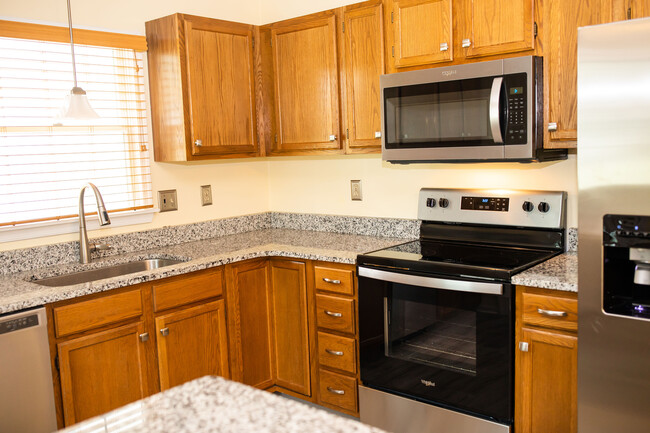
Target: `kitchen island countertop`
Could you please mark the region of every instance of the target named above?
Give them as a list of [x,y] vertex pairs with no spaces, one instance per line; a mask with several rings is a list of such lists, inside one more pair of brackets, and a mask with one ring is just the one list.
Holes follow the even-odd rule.
[[321,433],[382,433],[382,430],[334,414],[308,405],[215,376],[206,376],[165,391],[62,430],[66,433],[79,433],[128,431],[134,433],[182,432],[195,433],[213,432],[228,433]]

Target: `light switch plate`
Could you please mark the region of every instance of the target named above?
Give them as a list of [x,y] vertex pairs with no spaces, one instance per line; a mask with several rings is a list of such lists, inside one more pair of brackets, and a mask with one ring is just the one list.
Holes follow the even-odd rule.
[[170,190],[164,190],[158,191],[158,196],[159,206],[160,212],[174,211],[178,209],[177,196],[177,191],[174,189]]
[[202,185],[201,188],[201,200],[202,206],[212,205],[212,200],[211,185]]
[[362,180],[351,180],[351,200],[358,201],[362,201],[361,181]]

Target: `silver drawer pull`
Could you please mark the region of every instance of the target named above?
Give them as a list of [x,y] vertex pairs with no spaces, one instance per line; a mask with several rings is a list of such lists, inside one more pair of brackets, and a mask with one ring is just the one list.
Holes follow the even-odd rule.
[[332,142],[337,140],[337,135],[329,135],[329,141]]
[[540,314],[553,317],[565,317],[568,315],[567,312],[563,311],[559,311],[547,310],[538,308],[537,311]]
[[525,342],[521,342],[520,341],[519,346],[520,351],[524,352],[528,352],[529,350],[529,343]]
[[331,279],[325,277],[321,279],[326,283],[335,284],[341,284],[341,280]]
[[325,349],[325,351],[329,354],[337,356],[343,356],[344,354],[344,352],[342,351],[337,351],[329,349]]
[[382,131],[375,131],[374,136],[376,138],[381,138],[382,133],[380,132]]
[[549,132],[556,132],[558,128],[558,127],[556,122],[549,122],[547,128]]
[[196,140],[195,140],[194,144],[196,144],[194,145],[198,147],[202,146],[202,140],[198,139]]
[[471,45],[471,40],[469,39],[463,39],[461,45],[462,43],[462,47],[470,47]]
[[342,313],[334,312],[327,310],[323,311],[328,315],[332,317],[342,317]]
[[169,334],[169,330],[166,326],[165,328],[160,329],[160,332],[162,336],[167,336]]
[[440,51],[447,51],[448,49],[448,43],[444,42],[445,43],[440,43],[440,48],[439,46]]
[[334,389],[328,386],[327,389],[329,392],[335,394],[340,395],[344,395],[345,393],[345,391],[344,390]]
[[149,334],[147,333],[141,333],[143,334],[139,334],[139,338],[141,342],[145,342],[149,340]]

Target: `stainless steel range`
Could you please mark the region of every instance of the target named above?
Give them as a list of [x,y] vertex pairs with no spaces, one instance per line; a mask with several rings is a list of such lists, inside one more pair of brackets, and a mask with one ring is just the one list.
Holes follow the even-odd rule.
[[361,421],[394,432],[485,433],[510,431],[513,420],[514,366],[514,288],[509,281],[513,275],[564,251],[566,192],[536,191],[434,189],[425,188],[420,191],[418,217],[422,222],[419,240],[358,256],[361,385],[359,391]]

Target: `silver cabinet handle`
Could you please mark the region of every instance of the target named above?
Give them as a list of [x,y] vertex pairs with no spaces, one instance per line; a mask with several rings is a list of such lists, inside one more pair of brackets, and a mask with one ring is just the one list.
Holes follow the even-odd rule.
[[343,356],[344,354],[344,352],[342,351],[337,351],[329,349],[325,349],[325,351],[329,354],[336,356]]
[[149,334],[147,333],[141,333],[143,334],[139,334],[139,338],[141,342],[145,342],[148,341],[149,337]]
[[469,39],[463,39],[462,42],[462,47],[466,48],[471,46],[471,40]]
[[202,146],[202,140],[196,139],[198,140],[195,140],[194,144],[198,147]]
[[335,394],[340,395],[344,395],[345,393],[345,391],[344,390],[334,389],[328,386],[327,389],[329,392]]
[[440,51],[447,51],[448,49],[448,43],[444,42],[445,43],[440,43]]
[[169,334],[169,330],[168,327],[167,327],[160,329],[160,332],[162,336],[167,336]]
[[382,135],[381,131],[375,131],[374,136],[376,138],[381,138]]
[[335,284],[341,284],[341,280],[331,279],[325,277],[321,279],[326,283]]
[[553,317],[565,317],[568,315],[567,312],[563,311],[559,311],[547,310],[539,308],[538,307],[537,312],[540,314]]
[[553,132],[557,131],[558,125],[557,127],[557,123],[553,122],[549,122],[547,128],[549,132]]
[[330,135],[329,137],[329,141],[331,142],[336,141],[337,137],[336,135]]
[[520,341],[519,346],[520,351],[524,352],[528,352],[529,350],[529,343],[525,342],[521,342]]
[[342,317],[342,313],[334,312],[327,310],[323,311],[328,315],[332,317]]

